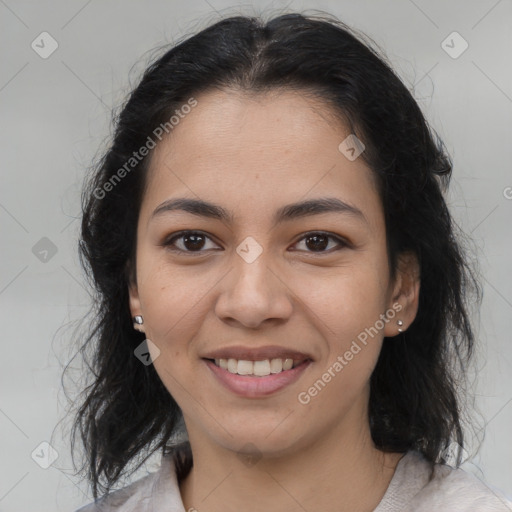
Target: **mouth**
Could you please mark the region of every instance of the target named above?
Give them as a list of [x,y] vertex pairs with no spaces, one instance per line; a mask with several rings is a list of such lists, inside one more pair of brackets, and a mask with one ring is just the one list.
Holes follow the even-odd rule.
[[218,383],[223,388],[240,397],[254,399],[263,399],[287,388],[299,379],[314,361],[313,357],[304,353],[278,346],[254,347],[233,346],[219,349],[203,355],[202,359],[210,371],[213,378],[213,383]]
[[306,362],[312,360],[308,358],[295,359],[291,358],[277,358],[257,360],[226,358],[209,359],[205,358],[216,366],[232,374],[236,374],[241,376],[262,377],[279,374],[295,368]]

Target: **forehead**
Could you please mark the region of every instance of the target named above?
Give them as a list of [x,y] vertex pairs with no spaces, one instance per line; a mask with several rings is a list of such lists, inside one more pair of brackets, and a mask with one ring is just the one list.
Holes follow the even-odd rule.
[[158,144],[151,157],[145,202],[153,205],[174,196],[195,196],[218,203],[220,198],[231,207],[250,205],[254,208],[270,207],[276,203],[291,202],[328,193],[354,203],[378,200],[373,174],[360,157],[351,162],[339,149],[339,145],[350,133],[347,128],[333,113],[330,106],[321,100],[299,92],[282,90],[263,94],[252,94],[229,90],[215,90],[196,96],[197,104],[174,128],[168,137]]
[[[193,155],[199,158],[203,153],[208,157],[213,157],[218,153],[224,157],[231,156],[243,159],[245,155],[263,148],[272,152],[272,156],[281,155],[298,156],[303,153],[311,154],[315,146],[320,152],[331,142],[336,143],[341,136],[349,134],[347,128],[336,118],[332,109],[328,104],[306,92],[281,89],[258,93],[228,89],[208,91],[197,97],[197,106],[188,114],[181,119],[179,125],[174,128],[168,138],[168,148],[174,140],[173,152],[176,158],[180,158],[180,149],[184,147],[188,150],[190,145],[203,151]],[[159,152],[165,151],[165,144],[159,144]]]

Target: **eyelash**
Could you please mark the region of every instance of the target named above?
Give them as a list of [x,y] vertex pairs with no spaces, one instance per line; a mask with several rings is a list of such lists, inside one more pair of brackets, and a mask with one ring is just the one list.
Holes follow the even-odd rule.
[[[200,235],[211,240],[211,239],[205,232],[190,230],[186,230],[173,234],[164,241],[162,245],[170,251],[183,254],[191,255],[200,254],[206,252],[207,250],[190,251],[188,250],[179,249],[173,246],[175,241],[182,238],[187,235]],[[326,236],[329,239],[333,239],[338,243],[340,247],[326,251],[305,251],[314,254],[329,254],[346,247],[350,247],[350,245],[347,241],[336,235],[334,235],[328,232],[318,231],[312,231],[304,234],[296,243],[298,243],[309,237],[316,235]]]

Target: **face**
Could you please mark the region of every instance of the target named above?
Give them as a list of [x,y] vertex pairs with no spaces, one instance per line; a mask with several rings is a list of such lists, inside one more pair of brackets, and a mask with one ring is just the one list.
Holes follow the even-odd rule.
[[[192,446],[195,440],[238,452],[249,443],[268,455],[301,449],[320,437],[369,428],[366,411],[369,393],[369,380],[380,351],[383,337],[398,335],[397,320],[402,318],[404,330],[414,314],[403,289],[401,274],[392,282],[387,258],[384,212],[371,172],[360,157],[350,161],[337,147],[351,133],[329,116],[328,106],[292,91],[254,97],[235,92],[214,91],[197,97],[198,104],[154,150],[139,218],[136,263],[136,282],[130,288],[131,314],[143,316],[145,336],[161,351],[154,361],[156,372],[183,411]],[[169,203],[178,199],[192,201],[175,206]],[[309,208],[299,208],[304,201],[312,201]],[[200,209],[198,201],[214,204]]]

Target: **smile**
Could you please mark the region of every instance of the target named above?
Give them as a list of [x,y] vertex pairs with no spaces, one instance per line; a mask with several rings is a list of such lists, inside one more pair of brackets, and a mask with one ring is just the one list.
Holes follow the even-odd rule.
[[294,360],[290,358],[283,359],[279,358],[260,360],[256,361],[244,360],[239,360],[232,358],[228,359],[213,359],[215,365],[233,374],[254,376],[261,377],[267,376],[273,374],[278,374],[282,372],[296,367],[305,360]]
[[203,359],[213,375],[215,382],[220,383],[223,388],[238,396],[246,398],[264,398],[286,388],[296,381],[308,367],[312,363],[311,359],[294,360],[277,358],[257,361],[230,359]]

